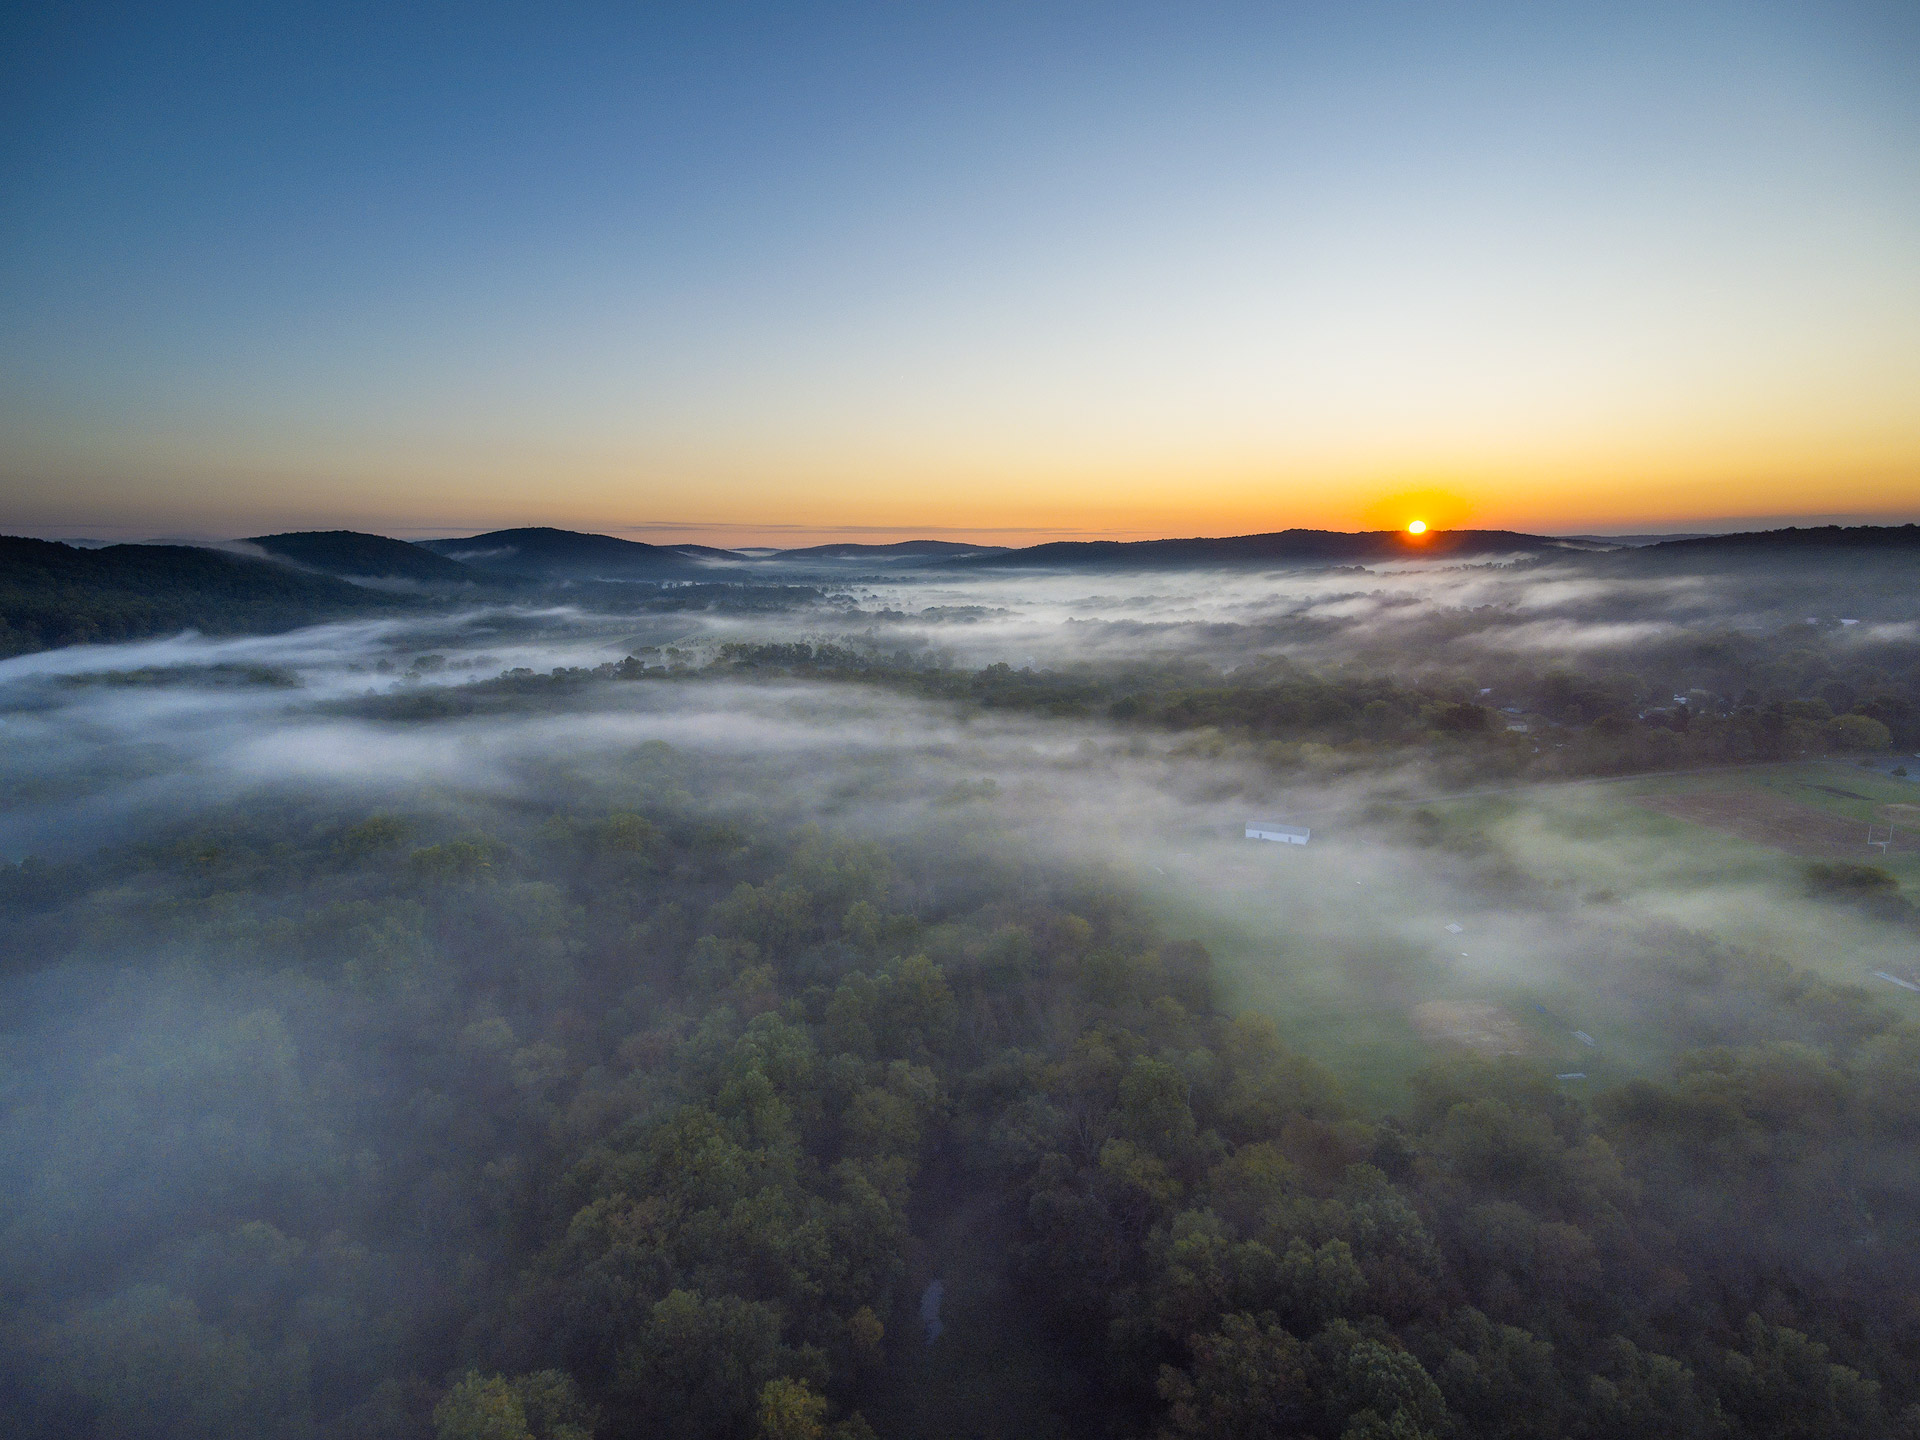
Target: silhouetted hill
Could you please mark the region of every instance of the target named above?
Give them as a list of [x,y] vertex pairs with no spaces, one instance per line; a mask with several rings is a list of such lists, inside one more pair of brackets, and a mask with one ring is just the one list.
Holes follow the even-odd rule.
[[310,532],[291,532],[250,538],[246,543],[298,565],[341,577],[410,580],[426,585],[466,584],[477,578],[473,569],[415,544],[378,535],[345,530]]
[[[1797,527],[1678,540],[1621,553],[1608,559],[1614,568],[1666,575],[1691,573],[1741,578],[1744,583],[1765,583],[1768,588],[1752,594],[1769,596],[1778,609],[1804,609],[1827,582],[1843,576],[1864,592],[1893,593],[1913,586],[1920,563],[1920,526]],[[1852,601],[1853,609],[1865,605],[1864,598]]]
[[937,557],[942,558],[1009,553],[1009,547],[934,540],[911,540],[886,544],[873,544],[852,542],[828,544],[784,550],[777,553],[774,559],[840,558]]
[[268,632],[393,602],[339,579],[296,571],[274,562],[199,547],[119,544],[93,550],[23,537],[0,537],[0,654],[14,654],[72,644],[140,639],[191,628],[214,634]]
[[1603,548],[1589,543],[1512,532],[1475,530],[1435,531],[1416,538],[1403,531],[1341,532],[1296,529],[1248,536],[1137,541],[1054,542],[972,559],[954,560],[952,564],[996,568],[1177,568],[1295,562],[1355,562],[1446,557],[1451,558],[1523,553],[1590,552]]
[[1667,554],[1697,556],[1715,553],[1847,551],[1920,551],[1920,525],[1909,524],[1901,526],[1831,526],[1782,529],[1670,540],[1650,549]]
[[704,572],[700,560],[744,560],[737,553],[698,545],[660,546],[603,535],[568,531],[547,527],[529,527],[488,533],[466,538],[426,540],[418,544],[434,553],[480,570],[512,575],[556,579],[640,579],[685,577]]

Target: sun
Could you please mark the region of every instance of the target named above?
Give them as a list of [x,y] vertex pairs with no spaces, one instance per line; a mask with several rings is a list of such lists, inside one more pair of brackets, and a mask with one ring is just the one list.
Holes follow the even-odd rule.
[[1407,529],[1409,534],[1416,535],[1420,535],[1425,533],[1427,529],[1427,523],[1423,520],[1414,520],[1408,524]]

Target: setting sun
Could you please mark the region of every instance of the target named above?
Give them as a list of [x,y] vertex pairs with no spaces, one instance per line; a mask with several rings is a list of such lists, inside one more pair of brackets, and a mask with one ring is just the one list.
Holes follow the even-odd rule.
[[1409,533],[1415,535],[1424,534],[1427,529],[1427,525],[1425,521],[1421,520],[1414,520],[1407,527]]

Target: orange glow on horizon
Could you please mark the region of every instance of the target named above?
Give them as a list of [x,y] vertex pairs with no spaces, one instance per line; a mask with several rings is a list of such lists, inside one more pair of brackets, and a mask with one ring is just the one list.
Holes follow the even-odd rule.
[[[750,466],[736,456],[685,450],[654,456],[585,446],[557,455],[541,486],[528,483],[535,464],[527,451],[416,443],[397,456],[376,446],[318,450],[297,465],[262,450],[237,449],[212,462],[183,450],[103,451],[85,468],[46,453],[0,464],[0,532],[138,539],[164,535],[244,536],[290,530],[347,528],[420,538],[540,524],[666,543],[730,546],[943,538],[1019,546],[1060,539],[1138,539],[1256,534],[1293,528],[1401,533],[1412,545],[1440,532],[1472,528],[1562,534],[1769,528],[1784,523],[1903,523],[1920,517],[1920,426],[1909,452],[1776,456],[1770,465],[1695,456],[1589,458],[1579,469],[1512,457],[1344,464],[1329,456],[1294,465],[1245,457],[1197,457],[1183,468],[1164,456],[1069,463],[953,454],[916,462],[906,455],[853,455],[833,469],[804,454]],[[143,488],[132,497],[114,476],[137,472]]]

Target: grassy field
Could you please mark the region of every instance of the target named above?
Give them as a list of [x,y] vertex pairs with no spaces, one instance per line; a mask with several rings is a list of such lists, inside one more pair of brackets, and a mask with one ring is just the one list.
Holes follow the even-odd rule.
[[1920,884],[1920,785],[1863,767],[1831,761],[1786,767],[1780,772],[1760,772],[1755,783],[1802,804],[1817,808],[1865,827],[1871,822],[1876,837],[1891,833],[1881,827],[1889,823],[1897,844],[1885,850],[1863,846],[1862,857],[1890,871],[1905,885]]
[[[1920,996],[1873,978],[1875,969],[1903,975],[1920,966],[1920,938],[1804,894],[1805,866],[1824,852],[1803,842],[1800,855],[1761,841],[1781,817],[1847,837],[1920,791],[1908,782],[1837,762],[1808,762],[1473,796],[1419,806],[1424,848],[1396,844],[1390,826],[1317,824],[1313,846],[1301,848],[1227,839],[1193,842],[1145,879],[1166,931],[1208,945],[1233,1004],[1273,1016],[1284,1042],[1328,1066],[1363,1104],[1392,1107],[1405,1101],[1405,1077],[1466,1038],[1484,1051],[1516,1049],[1558,1072],[1584,1072],[1586,1086],[1668,1069],[1677,1050],[1670,1037],[1619,1002],[1619,968],[1587,967],[1582,957],[1620,951],[1625,937],[1669,927],[1780,965],[1865,989],[1880,1003],[1920,1018]],[[1920,894],[1920,852],[1882,854],[1861,844],[1839,857],[1885,867],[1910,895]],[[1447,1037],[1447,1020],[1498,1006],[1501,1023]],[[1733,815],[1747,835],[1656,809],[1676,802],[1710,816]],[[1502,874],[1524,876],[1523,898],[1501,900],[1488,892]]]

